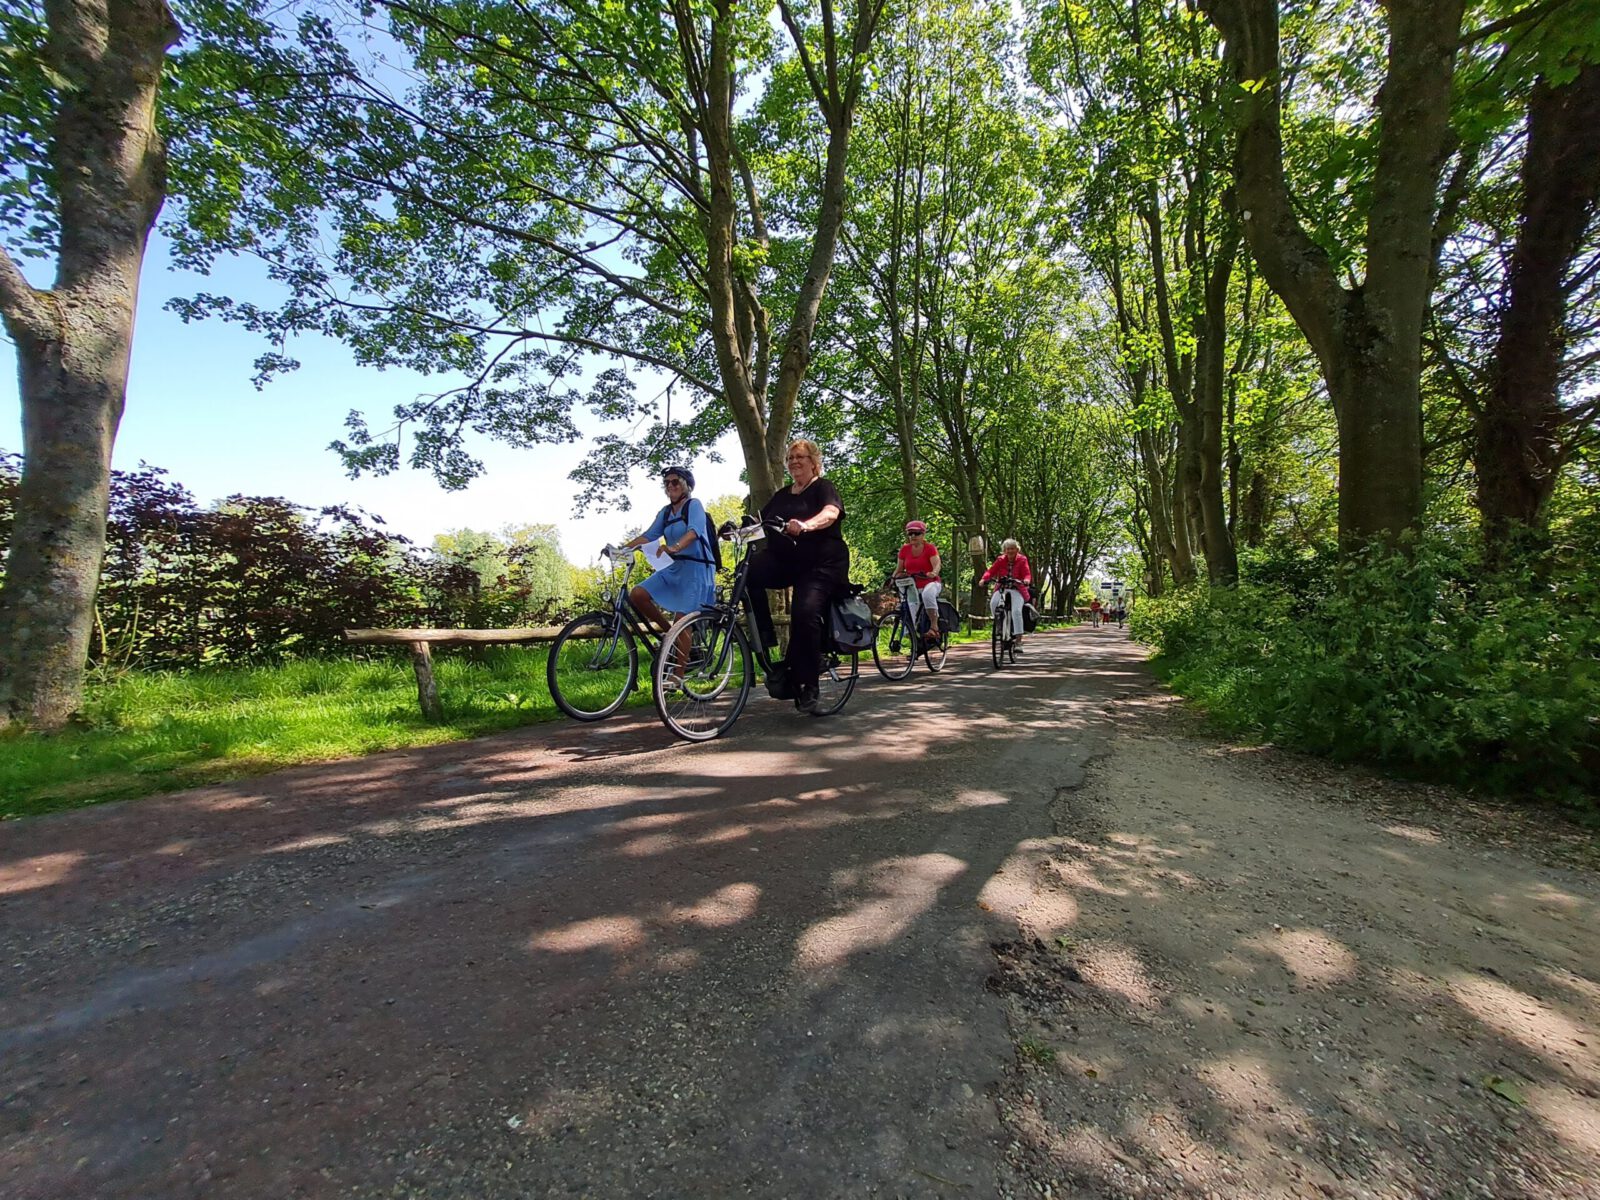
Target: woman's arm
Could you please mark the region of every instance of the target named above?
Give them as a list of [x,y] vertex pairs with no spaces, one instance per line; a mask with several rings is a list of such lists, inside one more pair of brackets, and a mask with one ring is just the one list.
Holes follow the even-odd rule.
[[659,538],[663,535],[667,509],[663,508],[657,514],[645,531],[636,537],[618,547],[625,550],[635,549]]
[[829,527],[839,519],[842,510],[837,505],[827,504],[817,513],[803,521],[792,517],[786,524],[784,531],[793,537],[805,533],[816,532]]
[[706,519],[703,506],[696,500],[691,499],[686,507],[684,515],[688,532],[675,543],[668,543],[667,549],[670,554],[678,554],[696,543],[700,536],[698,531],[704,524]]
[[941,557],[937,552],[931,556],[929,576],[932,578],[936,578],[940,575],[942,562]]

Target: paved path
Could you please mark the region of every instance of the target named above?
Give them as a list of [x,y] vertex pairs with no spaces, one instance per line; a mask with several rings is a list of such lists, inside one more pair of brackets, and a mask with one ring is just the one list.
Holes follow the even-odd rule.
[[767,700],[753,705],[729,739],[699,747],[674,742],[647,712],[592,726],[545,727],[0,827],[0,1193],[8,1197],[641,1196],[981,1196],[993,1193],[1000,1132],[992,1092],[1012,1053],[998,1004],[983,991],[997,926],[986,891],[1010,855],[1051,830],[1050,803],[1098,749],[1105,702],[1148,687],[1136,650],[1119,633],[1082,630],[1032,638],[1022,665],[995,674],[983,646],[955,650],[945,674],[889,685],[870,673],[843,717],[813,722]]

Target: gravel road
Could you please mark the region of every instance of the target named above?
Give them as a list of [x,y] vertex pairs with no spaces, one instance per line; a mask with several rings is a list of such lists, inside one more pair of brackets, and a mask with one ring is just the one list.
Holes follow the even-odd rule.
[[1036,636],[1019,667],[993,673],[984,646],[955,650],[944,674],[893,684],[867,677],[843,717],[814,721],[772,701],[756,702],[728,739],[697,747],[674,742],[650,715],[530,730],[8,825],[0,830],[0,937],[7,982],[0,1008],[0,1192],[9,1197],[907,1196],[991,1193],[1002,1136],[994,1095],[1013,1055],[1001,1007],[983,988],[999,927],[980,897],[1009,854],[1050,826],[1050,804],[1095,752],[1103,705],[1139,682],[1131,661],[1090,673],[1075,666],[1079,637]]
[[763,700],[720,743],[675,744],[649,715],[537,729],[0,826],[0,1195],[8,1200],[218,1197],[1097,1197],[1600,1200],[1600,893],[1592,841],[1556,823],[1204,736],[1161,694],[1123,633],[1082,629],[1032,638],[1020,666],[993,673],[984,646],[954,651],[946,674],[895,685],[867,678],[843,718],[815,721]]

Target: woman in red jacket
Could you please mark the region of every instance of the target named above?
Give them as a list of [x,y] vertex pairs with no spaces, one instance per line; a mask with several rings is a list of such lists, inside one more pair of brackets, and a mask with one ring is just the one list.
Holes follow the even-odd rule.
[[[1020,585],[1010,593],[1011,625],[1015,639],[1019,645],[1023,626],[1023,603],[1031,597],[1027,584],[1031,584],[1031,568],[1027,557],[1021,553],[1019,543],[1014,539],[1008,538],[1003,541],[1001,554],[979,580],[981,584],[1010,576]],[[998,613],[1002,602],[1002,594],[999,588],[991,590],[990,603],[991,614]]]

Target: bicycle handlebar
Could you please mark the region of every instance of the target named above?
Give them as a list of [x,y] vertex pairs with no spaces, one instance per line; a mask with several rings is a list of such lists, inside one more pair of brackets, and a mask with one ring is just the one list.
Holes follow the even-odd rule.
[[718,531],[718,538],[743,546],[764,539],[769,532],[792,542],[797,540],[784,532],[784,522],[771,519],[749,517],[744,524],[736,525],[732,522],[725,522]]

